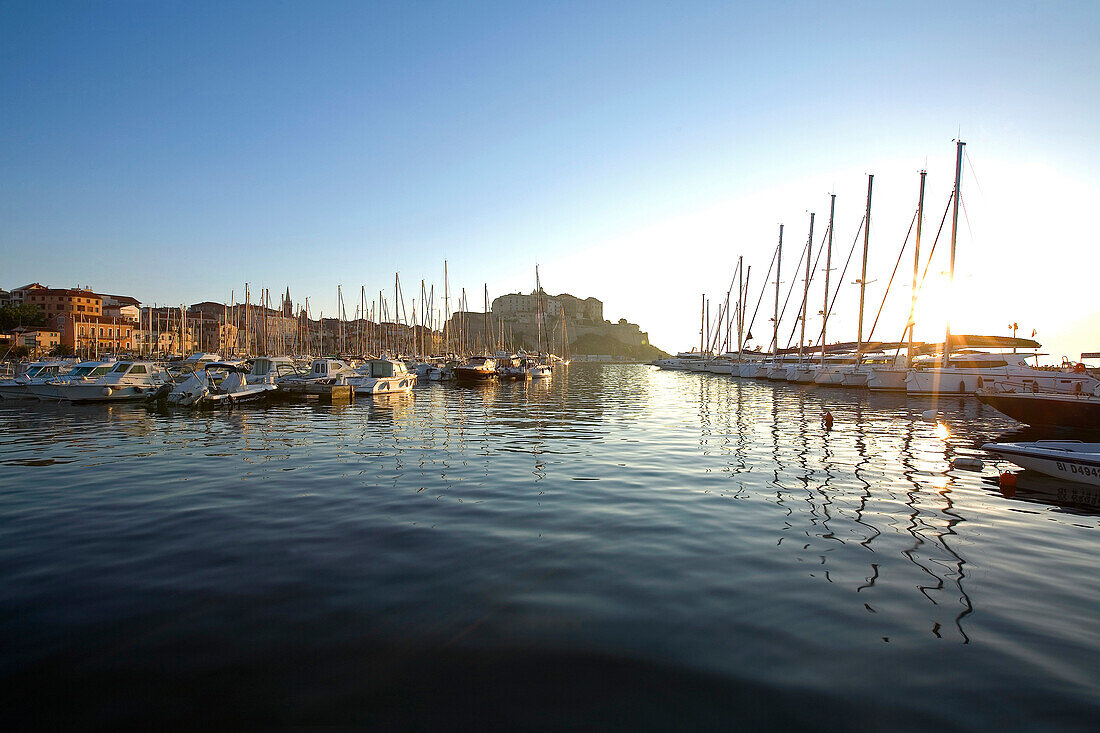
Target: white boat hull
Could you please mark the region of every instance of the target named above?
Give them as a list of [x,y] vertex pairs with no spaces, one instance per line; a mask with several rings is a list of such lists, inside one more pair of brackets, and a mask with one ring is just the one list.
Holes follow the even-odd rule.
[[814,382],[819,385],[826,386],[843,386],[842,375],[840,368],[834,367],[819,368],[814,377]]
[[868,375],[867,386],[871,391],[886,392],[899,392],[903,393],[907,392],[906,381],[908,370],[904,369],[882,368],[874,368]]
[[1088,444],[1075,441],[1039,441],[1035,443],[991,443],[983,445],[983,450],[996,454],[1026,469],[1067,480],[1100,487],[1100,444]]
[[386,377],[355,379],[349,378],[348,383],[357,395],[376,395],[402,393],[408,393],[416,382],[416,378],[411,373],[397,377]]

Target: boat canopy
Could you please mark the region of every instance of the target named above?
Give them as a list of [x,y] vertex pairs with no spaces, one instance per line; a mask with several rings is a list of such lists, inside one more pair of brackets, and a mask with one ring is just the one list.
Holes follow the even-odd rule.
[[1041,348],[1041,344],[1031,339],[993,335],[980,335],[952,334],[949,343],[952,350],[966,348],[1033,349]]

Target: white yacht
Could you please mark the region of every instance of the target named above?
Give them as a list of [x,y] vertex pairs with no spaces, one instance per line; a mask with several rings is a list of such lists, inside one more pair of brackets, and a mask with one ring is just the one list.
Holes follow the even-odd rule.
[[30,388],[68,373],[71,362],[55,361],[30,362],[23,371],[12,378],[0,381],[0,397],[6,400],[35,399],[35,395]]
[[687,371],[692,370],[690,366],[702,360],[702,355],[697,352],[680,352],[674,357],[656,360],[654,364],[662,369]]
[[46,400],[55,400],[61,398],[61,390],[71,384],[82,384],[95,381],[103,377],[113,369],[116,363],[116,358],[101,360],[96,360],[80,362],[67,374],[48,379],[44,382],[32,384],[28,387],[32,394],[39,399]]
[[788,366],[786,372],[786,381],[790,383],[803,384],[813,384],[821,362],[810,358]]
[[846,370],[855,364],[855,356],[851,354],[838,354],[827,357],[825,363],[819,366],[815,373],[814,383],[823,386],[843,386],[843,375]]
[[170,376],[160,365],[147,361],[118,361],[108,373],[94,381],[83,383],[71,383],[58,390],[58,399],[74,402],[114,402],[146,399],[163,385],[172,381]]
[[949,355],[946,367],[940,358],[925,366],[917,365],[907,373],[906,390],[909,395],[975,394],[985,386],[1001,383],[1013,384],[1025,389],[1033,388],[1046,391],[1066,393],[1092,393],[1100,384],[1100,380],[1086,371],[1075,371],[1071,369],[1044,369],[1033,367],[1025,362],[1035,354],[985,352],[966,349]]
[[351,372],[347,372],[343,374],[346,381],[353,389],[356,394],[368,394],[373,395],[397,393],[408,393],[418,380],[416,374],[409,371],[404,363],[395,360],[383,359],[367,360],[362,366]]

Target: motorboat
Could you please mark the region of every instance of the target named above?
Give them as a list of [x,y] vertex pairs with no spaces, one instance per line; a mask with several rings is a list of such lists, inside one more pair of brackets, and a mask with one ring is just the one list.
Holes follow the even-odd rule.
[[417,381],[417,375],[409,371],[404,363],[389,359],[373,359],[367,361],[353,372],[343,374],[347,384],[351,386],[356,394],[366,394],[373,395],[397,393],[408,393]]
[[675,357],[671,357],[664,359],[658,359],[652,363],[662,369],[670,370],[689,371],[693,370],[691,366],[701,361],[703,356],[700,353],[694,352],[680,352]]
[[96,381],[103,377],[113,369],[118,360],[111,358],[104,360],[95,360],[80,362],[67,374],[48,379],[44,382],[31,384],[28,388],[33,395],[41,400],[61,399],[61,390],[71,384],[83,384]]
[[118,361],[109,372],[95,381],[83,383],[71,383],[58,390],[58,399],[74,402],[115,402],[140,400],[145,399],[166,384],[171,382],[171,377],[165,369],[152,361]]
[[334,358],[324,357],[314,359],[308,371],[304,374],[298,373],[281,377],[276,380],[278,384],[304,384],[313,383],[334,384],[341,375],[350,375],[354,370],[347,362]]
[[7,400],[36,399],[36,397],[30,387],[39,385],[68,373],[71,363],[60,361],[29,362],[22,372],[11,378],[0,381],[0,398]]
[[911,395],[976,394],[985,387],[999,382],[1018,386],[1028,391],[1033,387],[1038,390],[1071,394],[1091,394],[1100,384],[1100,380],[1085,369],[1078,369],[1073,365],[1059,369],[1041,369],[1025,362],[1035,354],[986,352],[967,349],[950,354],[945,367],[942,359],[930,362],[928,366],[916,365],[907,373],[905,390]]
[[469,359],[466,363],[454,367],[453,372],[457,381],[464,382],[484,382],[493,380],[497,378],[496,360],[487,356],[476,356]]
[[530,379],[545,379],[552,377],[552,367],[548,364],[544,363],[537,359],[527,357],[524,361],[524,367],[527,371]]
[[191,373],[209,363],[221,361],[221,357],[218,353],[196,352],[179,361],[172,362],[168,364],[168,370],[172,373],[178,375],[185,375]]
[[[229,362],[209,362],[200,369],[196,369],[182,382],[169,391],[165,397],[168,404],[177,406],[208,407],[230,406],[268,398],[278,388],[273,377],[269,380],[260,375],[257,382],[249,384],[248,375],[241,364]],[[163,387],[155,397],[163,392]]]
[[496,359],[497,369],[497,374],[501,379],[514,380],[526,380],[532,378],[525,363],[526,359],[519,357],[502,357]]
[[1004,383],[997,383],[985,387],[975,395],[979,401],[1018,421],[1035,426],[1050,426],[1100,430],[1100,387],[1090,394],[1063,393],[1039,390],[1033,383],[1030,388],[1017,390]]
[[738,367],[737,354],[732,352],[728,352],[719,356],[713,358],[706,361],[704,368],[706,372],[714,374],[729,375],[733,374]]
[[982,446],[985,451],[992,453],[1026,469],[1067,480],[1100,487],[1100,443],[1087,443],[1076,440],[1041,440],[1032,442],[1024,442],[988,443]]
[[261,381],[277,384],[282,379],[298,376],[302,374],[293,360],[286,356],[264,356],[253,358],[250,371],[245,375],[250,385]]

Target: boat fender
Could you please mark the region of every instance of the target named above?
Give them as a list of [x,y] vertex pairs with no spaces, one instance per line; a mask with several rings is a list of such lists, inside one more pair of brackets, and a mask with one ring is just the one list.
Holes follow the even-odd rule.
[[980,459],[973,457],[958,457],[952,461],[951,468],[973,471],[980,471],[984,468],[984,464]]
[[826,430],[830,430],[833,426],[834,422],[834,418],[831,411],[826,411],[824,415],[824,425]]
[[1078,362],[1080,363],[1075,364],[1073,370],[1076,373],[1084,373],[1086,370],[1086,364]]
[[922,420],[926,422],[937,422],[937,410],[932,409],[922,412]]
[[1016,493],[1016,483],[1017,479],[1016,474],[1010,472],[1006,472],[999,475],[999,485],[1002,495],[1006,498],[1013,498]]
[[102,391],[103,395],[105,396],[109,396],[111,395],[113,391],[111,387],[104,387]]

